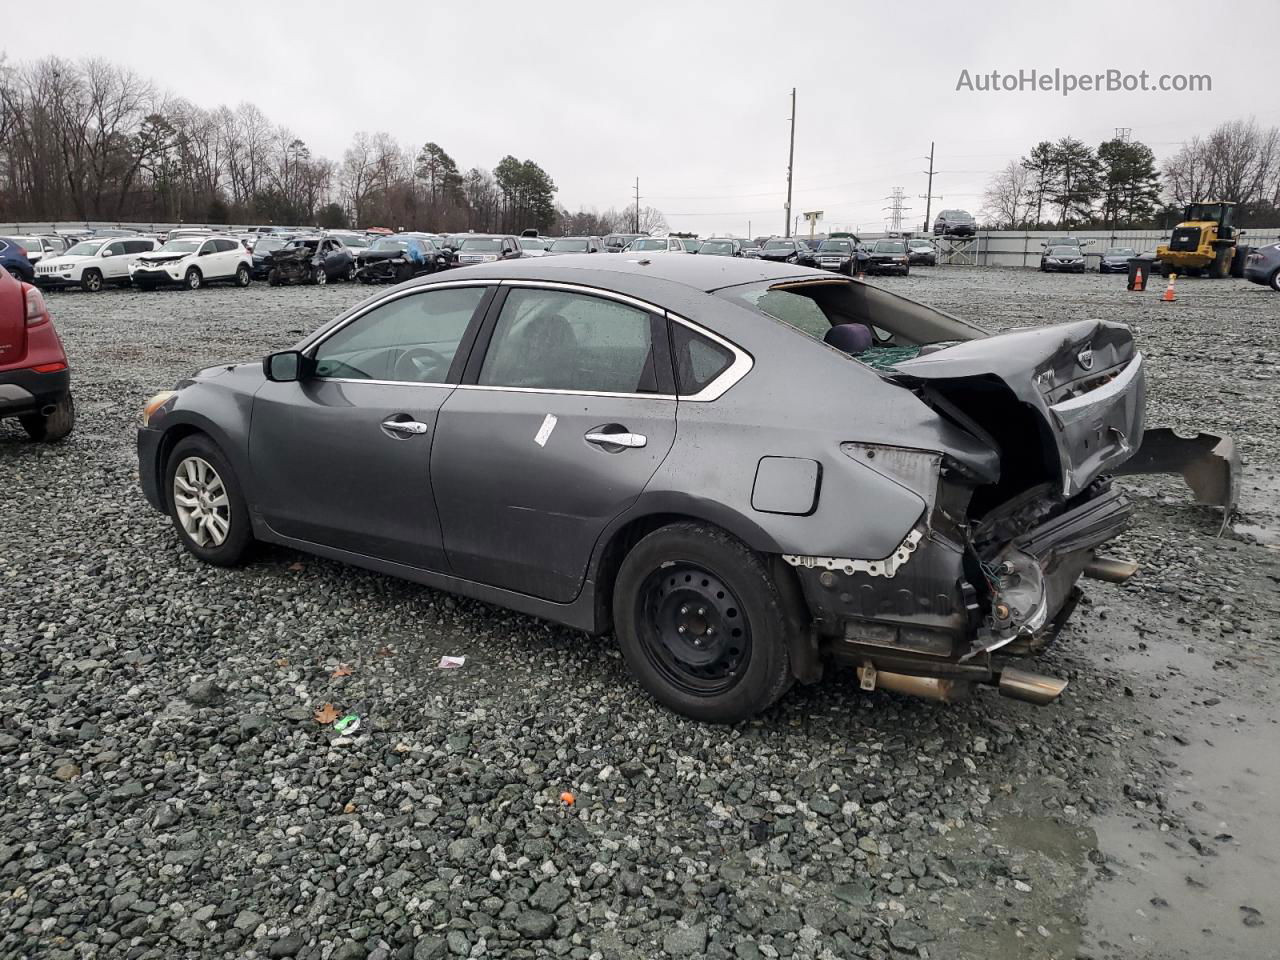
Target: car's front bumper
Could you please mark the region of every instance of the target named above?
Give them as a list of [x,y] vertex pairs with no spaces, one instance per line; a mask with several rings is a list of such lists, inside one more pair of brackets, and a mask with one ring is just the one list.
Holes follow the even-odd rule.
[[59,289],[66,286],[78,285],[81,281],[81,274],[77,271],[66,271],[57,273],[36,273],[32,284],[41,289]]
[[57,404],[70,391],[70,371],[66,369],[44,373],[27,368],[0,371],[0,417],[14,417],[38,413],[45,408]]
[[130,271],[130,279],[133,284],[154,286],[173,285],[178,285],[183,283],[185,279],[185,273],[179,269],[159,267],[155,268],[137,268]]
[[159,469],[159,457],[163,433],[159,430],[143,426],[137,429],[137,448],[140,485],[145,499],[158,511],[167,512],[167,506],[160,488]]

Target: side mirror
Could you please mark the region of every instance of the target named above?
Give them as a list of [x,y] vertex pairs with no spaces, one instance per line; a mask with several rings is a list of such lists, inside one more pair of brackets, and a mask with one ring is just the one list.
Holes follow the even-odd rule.
[[271,354],[263,359],[263,372],[267,380],[274,382],[295,382],[304,379],[314,371],[314,361],[294,349]]

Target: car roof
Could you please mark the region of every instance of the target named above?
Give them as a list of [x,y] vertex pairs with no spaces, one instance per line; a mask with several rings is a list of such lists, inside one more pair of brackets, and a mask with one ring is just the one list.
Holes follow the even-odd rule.
[[697,257],[647,257],[624,254],[602,257],[589,254],[568,254],[560,257],[517,259],[503,262],[466,267],[422,278],[419,282],[424,284],[468,277],[607,285],[611,282],[631,288],[648,280],[663,281],[707,293],[727,287],[765,281],[814,276],[829,278],[831,273],[747,258],[710,258],[704,261]]

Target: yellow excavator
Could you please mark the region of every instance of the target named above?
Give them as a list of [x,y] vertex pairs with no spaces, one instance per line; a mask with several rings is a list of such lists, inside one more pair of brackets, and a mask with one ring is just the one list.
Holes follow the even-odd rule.
[[1230,224],[1235,203],[1217,201],[1191,204],[1185,207],[1183,220],[1173,229],[1169,243],[1157,245],[1156,254],[1161,274],[1200,275],[1221,279],[1233,274],[1240,276],[1243,266],[1243,250],[1238,248],[1237,239],[1245,231],[1238,231]]

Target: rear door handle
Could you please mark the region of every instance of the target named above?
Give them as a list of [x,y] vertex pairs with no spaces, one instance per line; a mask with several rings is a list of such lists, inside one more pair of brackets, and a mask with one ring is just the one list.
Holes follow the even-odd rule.
[[428,430],[427,424],[416,421],[399,421],[390,419],[382,422],[381,426],[386,430],[392,431],[407,436],[427,434]]
[[647,437],[641,434],[626,432],[612,433],[592,432],[585,435],[586,441],[598,445],[613,445],[630,448],[644,448],[647,443]]

